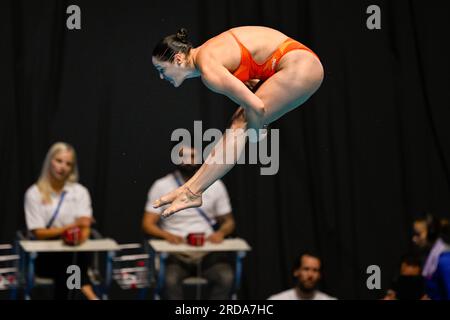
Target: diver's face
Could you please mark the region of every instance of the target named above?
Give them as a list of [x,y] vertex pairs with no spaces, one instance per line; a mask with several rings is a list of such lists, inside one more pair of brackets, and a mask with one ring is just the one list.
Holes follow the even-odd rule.
[[152,62],[155,67],[158,71],[161,79],[169,81],[174,87],[178,87],[182,84],[186,77],[186,73],[185,69],[184,64],[181,58],[175,58],[173,62],[167,61],[162,61],[156,57],[152,57]]

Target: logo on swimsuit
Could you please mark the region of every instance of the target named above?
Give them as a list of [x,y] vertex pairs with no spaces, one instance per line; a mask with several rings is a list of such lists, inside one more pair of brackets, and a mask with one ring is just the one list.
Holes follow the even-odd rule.
[[[203,132],[202,121],[194,121],[194,137],[192,137],[188,129],[180,128],[174,130],[171,136],[171,141],[179,142],[172,148],[171,155],[172,164],[178,165],[192,162],[190,156],[186,159],[180,154],[180,150],[185,146],[193,147],[197,152],[194,163],[199,164],[205,163],[210,164],[260,164],[264,166],[260,168],[261,175],[276,175],[279,169],[279,130],[266,128],[258,130],[252,129],[226,129],[224,135],[219,129],[211,128]],[[205,142],[210,142],[207,146],[203,147]],[[247,137],[250,143],[246,144]]]
[[274,70],[276,65],[277,60],[275,57],[272,61],[272,70]]

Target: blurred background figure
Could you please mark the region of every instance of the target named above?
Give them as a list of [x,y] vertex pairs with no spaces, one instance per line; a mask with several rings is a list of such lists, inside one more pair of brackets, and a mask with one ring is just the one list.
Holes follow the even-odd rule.
[[438,239],[441,226],[441,220],[431,213],[425,212],[420,214],[414,219],[413,224],[413,237],[412,235],[413,250],[417,251],[417,253],[421,261],[422,267],[425,262],[428,255],[436,240]]
[[[168,192],[175,189],[193,176],[201,164],[195,164],[196,150],[188,146],[182,146],[179,152],[183,159],[181,164],[177,166],[177,170],[156,181],[150,189],[142,224],[144,232],[149,236],[164,239],[173,244],[184,243],[189,233],[204,233],[206,241],[218,244],[234,231],[235,227],[229,196],[224,184],[219,180],[204,192],[202,207],[182,210],[177,214],[165,219],[160,218],[165,207],[153,208],[152,202]],[[167,260],[165,284],[163,291],[163,297],[172,300],[180,300],[184,298],[183,285],[183,279],[194,276],[200,276],[208,280],[208,289],[205,296],[210,299],[230,299],[234,276],[233,270],[229,262],[231,257],[225,253],[214,252],[206,254],[196,253],[170,254]],[[201,275],[196,274],[200,265]]]
[[335,300],[336,298],[318,290],[319,283],[321,278],[321,259],[315,254],[307,252],[308,253],[302,253],[295,261],[293,268],[293,276],[295,277],[296,283],[294,288],[276,294],[269,297],[269,300]]
[[412,251],[404,255],[401,260],[399,275],[393,281],[384,298],[384,300],[425,300],[429,299],[425,292],[425,280],[421,274],[422,268],[422,264],[419,255],[415,252]]
[[450,300],[450,228],[446,219],[441,222],[439,236],[432,247],[424,265],[422,274],[426,280],[426,291],[428,296],[433,300]]
[[429,299],[435,300],[450,299],[450,249],[448,231],[449,227],[448,220],[439,218],[435,215],[429,212],[424,212],[415,218],[413,223],[412,247],[409,253],[402,257],[399,276],[393,280],[391,287],[384,298],[386,300],[406,300]]
[[[26,191],[24,208],[27,228],[36,240],[43,240],[60,239],[68,231],[78,230],[79,238],[78,243],[81,244],[89,238],[91,224],[93,220],[90,196],[88,190],[78,182],[78,171],[76,153],[72,146],[63,142],[59,142],[52,145],[45,158],[40,176],[37,182]],[[42,277],[54,279],[54,299],[68,299],[70,292],[66,286],[67,274],[67,267],[74,264],[79,265],[81,272],[81,291],[85,298],[92,300],[98,299],[91,284],[87,273],[91,258],[91,253],[77,253],[75,257],[73,253],[56,252],[58,253],[39,253],[36,262],[36,274]]]

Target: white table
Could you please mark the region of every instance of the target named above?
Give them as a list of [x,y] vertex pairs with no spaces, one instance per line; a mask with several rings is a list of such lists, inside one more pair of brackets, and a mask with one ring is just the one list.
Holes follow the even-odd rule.
[[35,260],[39,252],[71,252],[75,253],[80,252],[107,252],[106,270],[105,281],[102,297],[107,300],[107,291],[111,283],[112,265],[112,260],[116,251],[121,250],[115,240],[106,238],[107,239],[89,239],[81,245],[73,246],[66,245],[62,240],[25,240],[19,241],[20,246],[24,253],[28,255],[28,266],[25,291],[25,299],[29,300],[34,281],[34,266]]
[[203,246],[194,246],[183,243],[184,244],[172,244],[165,240],[150,240],[149,243],[152,248],[157,252],[175,253],[186,252],[221,252],[238,251],[242,251],[246,252],[251,250],[251,248],[245,240],[238,238],[232,239],[224,239],[223,243],[216,244],[206,241]]
[[149,240],[149,244],[151,249],[151,256],[154,260],[158,255],[160,260],[160,264],[158,276],[157,287],[155,291],[155,299],[160,299],[161,290],[163,286],[165,274],[165,263],[167,258],[170,253],[200,252],[204,253],[217,252],[236,252],[235,279],[235,283],[232,298],[235,299],[237,298],[236,294],[241,282],[242,268],[242,260],[245,256],[247,251],[251,251],[251,248],[245,240],[240,238],[235,238],[231,239],[226,239],[222,242],[217,244],[206,241],[203,246],[194,246],[186,244],[172,244],[165,240]]

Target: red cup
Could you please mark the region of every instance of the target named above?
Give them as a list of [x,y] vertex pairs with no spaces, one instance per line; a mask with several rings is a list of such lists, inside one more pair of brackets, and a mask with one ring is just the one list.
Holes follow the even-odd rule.
[[189,245],[196,246],[203,246],[204,244],[205,238],[205,234],[203,233],[189,233],[187,237],[187,242]]
[[75,246],[79,244],[81,236],[81,229],[78,227],[74,227],[72,228],[66,229],[63,234],[62,237],[63,240],[66,245]]

